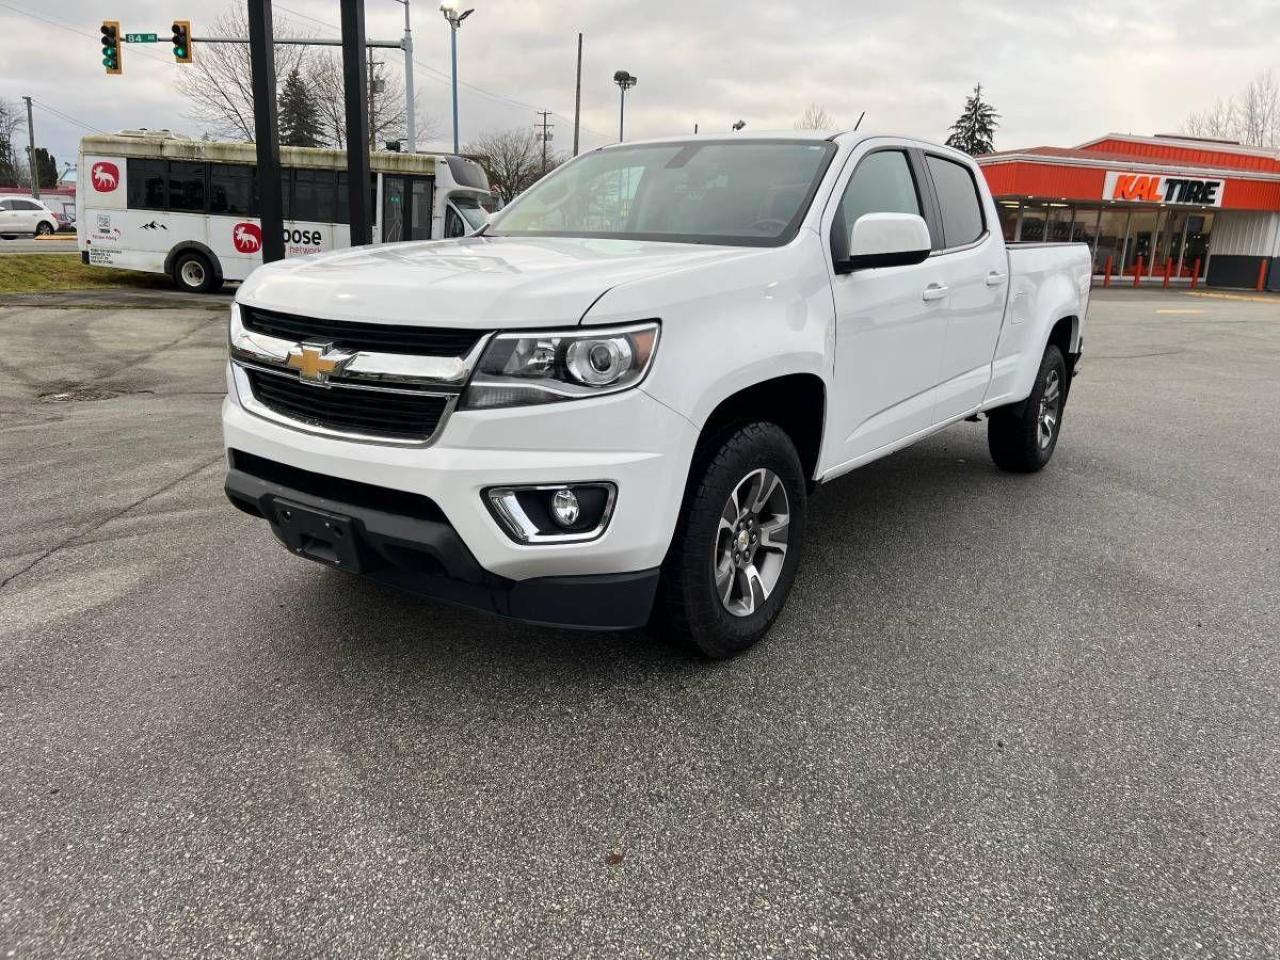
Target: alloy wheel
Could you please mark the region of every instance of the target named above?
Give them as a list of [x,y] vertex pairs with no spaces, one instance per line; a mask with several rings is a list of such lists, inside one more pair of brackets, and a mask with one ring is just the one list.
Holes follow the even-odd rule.
[[1052,443],[1061,413],[1061,379],[1058,369],[1051,369],[1047,374],[1039,405],[1039,411],[1037,421],[1037,438],[1040,449],[1047,449]]
[[790,506],[785,487],[778,475],[768,468],[756,468],[742,478],[731,491],[721,514],[712,558],[716,590],[723,606],[732,616],[743,617],[751,615],[765,602],[778,584],[785,563],[790,516]]

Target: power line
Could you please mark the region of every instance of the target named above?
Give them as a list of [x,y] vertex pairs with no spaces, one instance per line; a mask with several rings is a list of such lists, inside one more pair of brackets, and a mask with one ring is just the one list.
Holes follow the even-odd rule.
[[33,98],[32,102],[43,110],[69,123],[76,125],[92,132],[101,133],[105,132],[100,128],[71,116],[56,108],[38,99]]
[[[0,6],[13,12],[75,34],[97,40],[100,36],[76,28],[56,20],[51,19],[21,8],[0,0]],[[161,56],[142,49],[135,49],[130,51],[131,55],[140,55],[163,63],[172,62]],[[136,48],[138,44],[130,45]]]

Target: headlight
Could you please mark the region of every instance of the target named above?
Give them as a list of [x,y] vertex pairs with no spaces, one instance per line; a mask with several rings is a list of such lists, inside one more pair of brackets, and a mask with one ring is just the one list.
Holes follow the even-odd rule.
[[499,334],[490,341],[463,396],[460,407],[473,409],[504,407],[562,401],[606,394],[633,387],[644,378],[656,350],[660,326],[655,321],[624,327],[602,328],[579,328],[569,331]]

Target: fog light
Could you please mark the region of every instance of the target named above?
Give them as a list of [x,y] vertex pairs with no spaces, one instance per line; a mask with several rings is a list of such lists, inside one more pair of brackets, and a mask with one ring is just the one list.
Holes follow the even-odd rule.
[[554,493],[551,504],[552,508],[552,516],[559,525],[566,528],[572,527],[578,520],[580,513],[579,501],[573,491],[567,488],[562,488]]
[[482,495],[494,517],[513,540],[525,544],[577,542],[591,540],[602,535],[610,521],[617,494],[617,487],[609,481],[588,481],[583,483],[534,485],[488,488]]

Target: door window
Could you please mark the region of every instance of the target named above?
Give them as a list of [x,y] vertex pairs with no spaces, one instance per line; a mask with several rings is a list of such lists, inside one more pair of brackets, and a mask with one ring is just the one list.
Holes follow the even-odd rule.
[[926,161],[937,195],[940,208],[945,245],[949,248],[967,245],[979,239],[985,230],[979,191],[971,171],[967,166],[933,155],[927,155]]
[[465,223],[451,204],[446,207],[444,236],[447,238],[464,237],[466,233]]
[[410,184],[411,212],[410,233],[408,239],[415,240],[431,239],[432,202],[433,186],[431,181],[423,179],[414,179]]
[[383,242],[397,242],[405,239],[405,181],[403,177],[385,176],[383,181],[382,236]]
[[14,209],[14,201],[10,200],[2,200],[0,203],[0,211],[8,211]]
[[921,215],[921,207],[916,183],[906,154],[902,151],[884,150],[869,154],[860,161],[846,188],[837,212],[836,229],[843,230],[845,236],[849,236],[856,219],[867,213],[899,213]]

